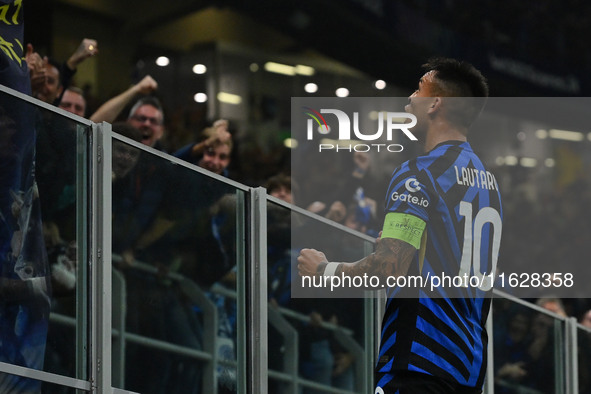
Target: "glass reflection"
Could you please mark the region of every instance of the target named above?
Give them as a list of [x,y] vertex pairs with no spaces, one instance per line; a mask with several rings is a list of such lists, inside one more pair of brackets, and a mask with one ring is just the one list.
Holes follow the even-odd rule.
[[[0,213],[0,265],[2,269],[0,291],[1,296],[0,361],[17,365],[85,379],[86,370],[75,366],[84,364],[85,351],[83,346],[77,346],[77,338],[82,332],[83,317],[78,315],[75,306],[85,290],[78,287],[79,276],[84,274],[87,267],[79,266],[80,256],[79,247],[85,232],[83,218],[78,215],[80,191],[86,188],[85,159],[87,155],[86,142],[88,127],[1,92],[0,97]],[[5,391],[24,390],[41,391],[41,382],[26,378],[0,373],[0,387]],[[43,386],[43,392],[53,393],[52,388]]]
[[[114,268],[122,274],[126,301],[124,305],[115,305],[114,310],[120,317],[113,320],[124,321],[128,339],[116,338],[113,347],[125,350],[125,362],[113,371],[114,376],[124,375],[124,379],[116,379],[125,389],[145,393],[210,393],[216,384],[218,392],[236,392],[237,335],[236,272],[236,210],[242,199],[232,187],[118,140],[113,140],[113,240]],[[142,137],[132,127],[114,124],[113,130],[139,142]],[[214,352],[218,362],[215,366],[210,363]]]
[[[267,205],[268,229],[268,265],[269,335],[268,339],[270,376],[269,381],[269,392],[285,392],[293,389],[294,382],[287,381],[296,375],[298,384],[303,393],[323,392],[321,387],[330,387],[352,392],[364,391],[362,373],[358,367],[364,364],[363,336],[365,328],[363,324],[364,298],[350,298],[352,294],[342,293],[339,298],[331,298],[319,291],[313,298],[306,292],[306,298],[294,297],[292,283],[298,277],[296,259],[301,245],[322,248],[336,260],[355,259],[364,255],[367,242],[357,237],[276,204],[269,201]],[[299,360],[295,366],[293,360]]]
[[494,299],[493,306],[494,364],[495,393],[513,393],[520,392],[543,393],[554,393],[557,378],[555,374],[556,357],[555,350],[555,320],[550,316],[504,299]]

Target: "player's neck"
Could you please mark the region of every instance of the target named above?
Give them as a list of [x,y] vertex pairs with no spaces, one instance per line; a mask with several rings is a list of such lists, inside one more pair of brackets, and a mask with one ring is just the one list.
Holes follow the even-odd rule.
[[441,122],[442,123],[434,124],[430,129],[427,134],[424,148],[426,153],[427,152],[431,151],[434,147],[443,142],[450,141],[460,141],[464,142],[468,140],[466,136],[467,132],[447,123]]

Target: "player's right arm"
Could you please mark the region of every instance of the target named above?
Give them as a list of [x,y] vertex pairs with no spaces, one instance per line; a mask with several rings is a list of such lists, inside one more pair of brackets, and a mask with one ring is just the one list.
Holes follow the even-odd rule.
[[[381,238],[377,245],[375,252],[356,262],[350,263],[339,263],[332,275],[359,276],[367,275],[381,277],[384,281],[389,277],[396,277],[406,275],[417,251],[421,246],[421,240],[425,227],[425,222],[411,215],[396,213],[388,213]],[[313,249],[303,249],[298,258],[298,269],[301,276],[326,275],[329,264],[324,253]]]
[[339,275],[343,274],[346,276],[362,276],[365,274],[379,277],[384,281],[389,277],[397,277],[406,275],[417,249],[412,245],[402,240],[391,238],[384,238],[378,245],[375,252],[356,262],[352,263],[344,263],[338,266],[334,274]]
[[[350,263],[340,263],[333,275],[358,276],[362,276],[365,274],[372,276],[377,276],[384,280],[389,277],[406,275],[417,249],[412,245],[404,241],[388,238],[390,239],[382,239],[375,252],[356,262]],[[302,249],[298,258],[298,268],[300,276],[321,276],[325,274],[325,269],[329,264],[323,252],[313,249]]]

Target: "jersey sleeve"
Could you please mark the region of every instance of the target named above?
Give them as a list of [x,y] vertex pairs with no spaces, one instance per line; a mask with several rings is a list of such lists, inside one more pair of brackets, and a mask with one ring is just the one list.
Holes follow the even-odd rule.
[[395,212],[412,215],[421,219],[425,222],[429,222],[429,207],[432,203],[431,198],[431,193],[429,193],[429,185],[424,182],[421,182],[421,178],[411,172],[404,172],[399,175],[395,174],[392,179],[388,191],[385,204],[386,214]]
[[421,242],[428,220],[428,208],[431,203],[427,185],[421,182],[419,177],[411,172],[401,169],[396,171],[390,183],[389,189],[386,197],[384,226],[382,230],[382,238],[390,238],[402,240],[412,245],[417,249],[421,249]]

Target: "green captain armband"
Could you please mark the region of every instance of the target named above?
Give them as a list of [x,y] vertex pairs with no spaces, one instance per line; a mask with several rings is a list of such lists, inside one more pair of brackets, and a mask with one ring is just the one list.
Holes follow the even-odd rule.
[[422,236],[426,226],[426,222],[423,220],[413,215],[401,213],[391,212],[386,215],[382,232],[382,238],[389,238],[398,239],[406,242],[418,249],[420,249]]

